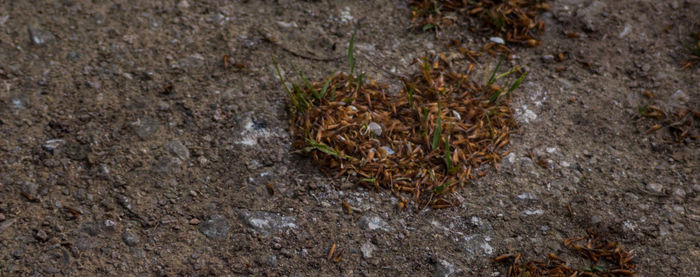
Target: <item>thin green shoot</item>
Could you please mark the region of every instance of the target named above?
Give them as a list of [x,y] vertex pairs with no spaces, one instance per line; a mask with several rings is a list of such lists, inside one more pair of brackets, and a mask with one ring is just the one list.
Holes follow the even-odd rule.
[[309,102],[306,98],[306,92],[303,91],[300,87],[295,84],[292,84],[292,89],[294,90],[294,94],[291,94],[292,101],[295,105],[297,109],[297,112],[301,112],[305,110],[306,110],[306,108],[310,106]]
[[407,93],[408,95],[409,107],[413,107],[413,103],[414,87],[411,85],[409,85],[409,89]]
[[288,86],[286,85],[284,77],[283,77],[279,68],[278,64],[274,58],[272,58],[274,66],[279,78],[285,89],[289,95],[293,95],[292,94]]
[[647,104],[642,106],[641,106],[638,108],[638,112],[640,116],[644,116],[649,105]]
[[436,126],[434,132],[431,147],[431,149],[436,150],[439,145],[440,140],[442,133],[442,129],[441,112],[441,108],[439,102],[438,103],[438,110],[436,122]]
[[335,75],[335,73],[332,74],[332,75],[328,77],[321,90],[320,94],[320,98],[323,98],[325,95],[327,91],[331,81]]
[[500,68],[501,65],[504,59],[503,55],[499,60],[496,67],[492,73],[486,84],[486,88],[487,88],[494,83],[497,79],[495,79],[496,75],[496,74]]
[[446,137],[446,141],[444,147],[444,158],[446,166],[447,172],[451,174],[455,173],[457,168],[453,165],[452,157],[450,149],[450,137],[448,134]]
[[427,57],[424,57],[424,66],[425,74],[429,74],[431,71],[431,66]]
[[[524,79],[527,75],[527,72],[524,72],[520,77],[513,82],[506,92],[504,96],[509,96],[512,92],[513,91],[518,88]],[[490,97],[487,101],[489,103],[496,103],[496,102],[499,98],[503,92],[503,89],[500,89]],[[503,78],[515,70],[512,69],[507,72],[499,75],[500,76],[495,79],[499,79],[502,74]]]
[[423,31],[426,31],[431,29],[435,27],[435,25],[430,23],[427,24],[422,27]]
[[312,150],[317,150],[327,154],[341,159],[345,159],[354,160],[354,157],[346,155],[335,149],[321,142],[318,142],[312,139],[307,138],[306,141],[310,146],[303,149],[307,152],[314,151]]
[[490,138],[493,139],[494,137],[494,132],[493,125],[490,119],[490,117],[492,113],[492,111],[488,111],[490,112],[485,113],[485,116],[487,120],[487,123],[489,127]]
[[376,182],[376,178],[364,178],[359,181],[366,182],[374,184]]
[[513,68],[503,73],[497,75],[494,80],[495,81],[505,77],[509,75],[516,70],[514,69],[516,68]]
[[504,91],[501,89],[499,90],[490,97],[487,101],[489,103],[495,103],[500,95],[500,94]]
[[335,93],[337,88],[336,88],[335,84],[331,87],[330,96],[330,101],[335,101],[336,99],[336,95]]
[[308,79],[307,79],[303,73],[304,72],[297,71],[297,70],[292,64],[292,69],[300,75],[305,84],[308,88],[309,90],[315,98],[319,99],[321,98],[319,94],[312,86]]
[[449,187],[449,185],[453,182],[445,182],[445,183],[441,185],[434,189],[434,193],[437,194],[442,194],[447,187]]
[[508,90],[508,91],[505,96],[507,97],[508,96],[512,93],[511,92],[518,88],[524,79],[527,75],[527,72],[524,72],[510,87]]

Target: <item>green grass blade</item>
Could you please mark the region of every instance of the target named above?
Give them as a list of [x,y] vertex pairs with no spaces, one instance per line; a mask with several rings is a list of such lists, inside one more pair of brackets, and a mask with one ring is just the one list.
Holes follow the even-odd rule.
[[315,98],[320,99],[320,95],[318,93],[312,86],[309,81],[302,72],[298,71],[297,70],[293,65],[292,68],[292,69],[300,75],[305,84],[308,88],[309,90]]
[[436,188],[435,187],[434,193],[437,194],[441,194],[445,189],[446,188],[452,183],[450,182],[445,182],[445,183],[441,185]]
[[506,92],[506,96],[510,95],[511,92],[518,88],[524,79],[527,75],[527,72],[524,72],[510,87],[507,93]]
[[292,95],[291,91],[287,86],[279,68],[278,64],[274,58],[272,58],[274,66],[279,78],[285,89],[289,95]]
[[503,55],[499,60],[496,67],[492,73],[491,76],[487,82],[486,86],[487,88],[496,81],[495,77],[504,59]]
[[325,95],[328,89],[329,85],[331,81],[335,75],[337,73],[333,73],[332,75],[328,77],[328,78],[324,84],[321,90],[320,94],[320,98],[323,98]]
[[446,164],[446,168],[448,173],[454,173],[454,172],[456,168],[453,167],[453,163],[450,150],[450,137],[449,134],[446,138],[446,140],[444,148],[444,159]]
[[503,89],[499,90],[490,97],[487,101],[489,103],[495,103],[500,96],[500,94],[504,91],[502,90]]
[[309,152],[313,150],[317,150],[327,154],[333,156],[343,159],[354,159],[354,157],[346,155],[327,145],[321,142],[318,142],[314,140],[306,138],[307,143],[311,146],[304,148],[305,151]]
[[414,88],[411,84],[409,87],[408,96],[409,103],[409,107],[413,107],[413,102]]
[[440,111],[440,106],[438,102],[438,112],[437,117],[435,130],[433,135],[432,144],[431,143],[432,148],[430,149],[436,150],[439,145],[441,135],[442,131],[442,125]]
[[511,70],[505,72],[497,75],[493,81],[498,80],[511,74],[514,70],[515,69],[511,69]]

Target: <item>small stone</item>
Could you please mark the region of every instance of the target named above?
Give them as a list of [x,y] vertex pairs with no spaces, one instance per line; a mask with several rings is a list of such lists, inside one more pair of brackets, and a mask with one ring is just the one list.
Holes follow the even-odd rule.
[[602,217],[598,215],[594,215],[593,217],[592,215],[591,222],[593,224],[597,224],[601,222],[602,222]]
[[104,226],[106,230],[111,231],[113,231],[112,232],[116,230],[116,223],[114,221],[110,220],[105,220],[104,222]]
[[688,95],[681,90],[678,90],[672,94],[669,100],[669,104],[674,107],[680,108],[684,108],[688,103],[689,99]]
[[224,217],[215,213],[211,218],[203,223],[199,224],[199,230],[206,236],[211,239],[222,239],[226,237],[230,228],[230,224],[228,220]]
[[41,241],[46,241],[48,240],[48,236],[46,232],[43,230],[38,230],[35,235],[36,238]]
[[143,139],[147,139],[157,132],[160,127],[160,123],[158,120],[148,117],[140,120],[135,124],[135,132],[139,138]]
[[187,1],[188,0],[184,0],[180,1],[177,5],[178,8],[183,9],[187,9],[191,6],[190,5]]
[[60,145],[64,143],[64,140],[62,139],[53,139],[46,141],[42,146],[43,149],[48,152],[53,153],[55,149],[59,147]]
[[265,255],[267,256],[263,257],[263,264],[271,268],[276,266],[277,264],[277,257],[274,255]]
[[358,224],[360,228],[373,231],[379,229],[386,231],[390,230],[387,223],[380,217],[375,215],[366,215],[359,219]]
[[681,199],[685,198],[686,194],[685,190],[681,188],[677,188],[673,191],[673,195],[677,197],[677,198],[681,198]]
[[489,40],[492,42],[500,44],[505,44],[505,42],[503,38],[499,37],[491,37]]
[[140,240],[138,236],[134,233],[130,231],[124,231],[122,234],[122,239],[126,245],[131,247],[135,246],[140,243]]
[[505,168],[512,168],[515,164],[516,160],[516,156],[515,153],[511,152],[503,158],[501,166]]
[[373,133],[376,136],[381,136],[382,132],[382,129],[380,125],[374,122],[370,122],[368,125],[368,127],[369,131]]
[[185,147],[180,141],[174,140],[176,141],[172,141],[165,145],[165,149],[171,153],[175,155],[183,161],[185,161],[190,158],[190,153],[187,147]]
[[433,276],[436,277],[447,277],[451,276],[456,273],[455,267],[454,265],[447,261],[441,259],[435,264],[435,268]]
[[372,257],[372,252],[376,250],[377,249],[371,242],[367,241],[368,242],[363,243],[360,249],[364,258],[367,259]]
[[169,156],[161,156],[155,163],[152,168],[153,171],[164,174],[171,175],[179,173],[182,169],[183,161],[178,158],[173,157]]
[[550,62],[554,61],[554,56],[552,55],[543,55],[542,58],[543,61],[546,62]]
[[37,191],[38,193],[38,186],[36,183],[30,182],[23,182],[21,189],[24,194],[30,198],[29,200],[33,200],[37,198],[38,196]]
[[28,30],[32,43],[36,45],[42,45],[54,40],[55,36],[50,32],[44,29],[41,26],[33,24],[28,27]]
[[663,187],[661,184],[655,183],[650,183],[646,185],[647,190],[648,190],[654,193],[663,193]]
[[0,213],[0,221],[4,221],[6,218],[4,214],[2,213]]
[[480,226],[481,225],[481,221],[478,217],[474,216],[472,216],[470,220],[471,224],[476,227]]
[[288,217],[266,212],[258,211],[253,212],[243,211],[239,211],[238,214],[239,218],[244,221],[247,225],[257,232],[267,235],[271,233],[279,231],[283,229],[290,228],[297,228],[297,225],[295,224],[296,218],[292,217]]
[[544,210],[538,209],[536,210],[525,210],[522,212],[521,213],[522,216],[539,216],[544,214]]
[[537,200],[537,198],[533,193],[529,192],[525,192],[516,196],[517,199],[522,200]]
[[189,220],[189,224],[193,225],[197,225],[201,222],[200,220],[196,218],[193,218]]

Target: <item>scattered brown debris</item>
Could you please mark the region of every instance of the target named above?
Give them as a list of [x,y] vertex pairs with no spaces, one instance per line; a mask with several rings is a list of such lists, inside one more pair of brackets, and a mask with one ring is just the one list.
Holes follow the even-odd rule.
[[507,105],[509,93],[521,82],[523,76],[508,89],[502,89],[491,82],[484,88],[465,74],[448,71],[447,61],[437,57],[431,62],[426,58],[420,65],[420,73],[409,79],[404,79],[404,88],[399,95],[388,95],[384,90],[388,87],[371,80],[363,84],[363,75],[353,77],[340,72],[322,82],[311,83],[302,76],[305,81],[305,87],[294,85],[290,91],[291,126],[294,139],[293,146],[297,149],[302,149],[318,163],[335,171],[336,176],[348,175],[367,187],[390,189],[400,202],[399,209],[406,204],[405,194],[411,195],[415,202],[428,205],[434,208],[446,208],[454,205],[449,194],[465,184],[471,176],[471,170],[486,162],[498,163],[501,158],[501,150],[509,141],[509,135],[515,126],[512,117],[513,112]]
[[412,9],[412,23],[426,30],[439,26],[451,24],[454,19],[444,16],[443,12],[454,12],[460,15],[481,19],[488,28],[471,26],[472,31],[477,32],[488,30],[495,34],[504,35],[507,42],[518,43],[531,47],[539,45],[539,41],[536,36],[544,29],[545,23],[537,17],[539,12],[550,10],[549,5],[543,1],[535,0],[520,0],[498,1],[487,0],[481,1],[451,0],[410,0],[409,5]]
[[[667,128],[674,141],[681,143],[688,139],[691,140],[696,140],[700,138],[700,112],[693,111],[686,109],[680,109],[670,112],[664,112],[660,107],[653,105],[647,105],[640,108],[638,113],[643,117],[652,118],[658,121],[647,129],[646,133],[649,134],[653,133],[661,129]],[[645,92],[644,95],[650,98],[655,98],[656,96],[651,92]]]
[[[511,261],[511,265],[508,268],[508,276],[529,276],[533,277],[542,276],[579,276],[602,277],[634,276],[638,273],[635,270],[636,265],[632,262],[633,256],[633,251],[624,251],[619,242],[601,239],[595,231],[589,231],[587,235],[576,238],[569,238],[563,241],[565,246],[574,251],[580,256],[590,261],[592,266],[579,269],[574,269],[568,266],[566,262],[553,253],[550,253],[545,261],[534,260],[523,263],[520,253],[501,255],[493,259],[492,262],[500,262]],[[578,242],[585,242],[582,245]]]
[[330,261],[334,256],[334,255],[337,245],[336,243],[333,243],[329,251],[329,253],[327,257],[327,260]]

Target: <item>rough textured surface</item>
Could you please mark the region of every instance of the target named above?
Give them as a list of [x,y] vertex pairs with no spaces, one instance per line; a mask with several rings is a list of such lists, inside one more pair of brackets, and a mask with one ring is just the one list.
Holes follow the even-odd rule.
[[[319,79],[348,66],[344,58],[355,21],[361,20],[356,47],[357,66],[381,82],[398,83],[390,72],[403,75],[414,72],[413,59],[432,51],[453,55],[458,49],[443,46],[450,39],[460,39],[468,49],[479,49],[490,37],[471,33],[458,23],[437,33],[408,30],[410,13],[403,1],[2,1],[0,9],[0,270],[5,276],[30,275],[191,276],[213,274],[371,276],[498,276],[506,268],[488,262],[494,255],[521,250],[527,258],[543,258],[551,251],[576,264],[584,263],[562,249],[561,241],[593,227],[603,230],[637,253],[638,268],[647,276],[700,276],[699,152],[697,143],[666,143],[662,133],[644,134],[651,121],[635,119],[643,90],[654,90],[661,105],[699,108],[700,90],[699,67],[681,70],[693,20],[700,14],[698,1],[552,1],[552,11],[544,14],[547,26],[541,47],[517,48],[514,61],[530,73],[512,101],[521,126],[508,148],[511,153],[495,171],[491,165],[478,169],[489,173],[458,192],[463,204],[452,209],[432,210],[410,205],[399,211],[391,194],[357,188],[343,179],[326,178],[310,161],[291,152],[284,92],[272,70],[271,56],[289,73],[292,64],[311,78]],[[495,64],[496,58],[481,56],[474,76],[482,76],[486,64]],[[343,254],[337,263],[326,259],[333,242]],[[226,54],[244,69],[224,68],[222,58]],[[314,61],[300,56],[323,58],[342,57],[332,61]],[[579,32],[580,39],[567,38],[564,32]],[[354,208],[350,216],[342,205],[344,200]],[[470,61],[456,58],[453,63],[465,67]],[[564,52],[564,61],[553,58]]]

